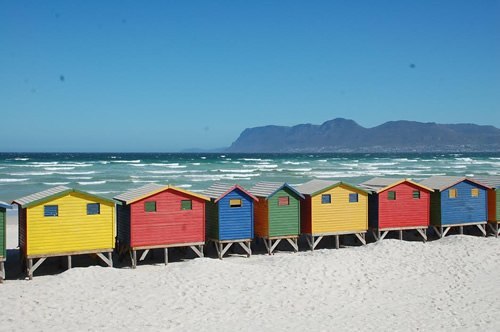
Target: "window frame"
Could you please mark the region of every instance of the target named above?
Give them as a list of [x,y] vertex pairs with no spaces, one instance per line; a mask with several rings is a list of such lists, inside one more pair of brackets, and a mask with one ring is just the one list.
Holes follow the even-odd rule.
[[[240,198],[232,198],[234,199],[229,199],[229,207],[232,208],[241,208],[243,205],[243,200]],[[238,201],[239,203],[235,202]]]
[[[145,201],[144,204],[144,212],[148,213],[152,213],[157,212],[157,201]],[[154,203],[154,210],[148,209],[148,203],[150,207],[152,203],[153,205]]]
[[[279,196],[277,202],[279,207],[280,206],[289,206],[290,204],[290,197],[288,196]],[[286,198],[286,202],[282,202],[285,200]]]
[[415,199],[421,199],[421,191],[419,190],[413,190],[412,194],[412,198]]
[[[330,204],[332,203],[331,194],[322,194],[321,197],[321,204]],[[328,198],[328,200],[327,201],[324,199]]]
[[395,201],[397,199],[397,195],[396,191],[388,191],[387,194],[387,200]]
[[[180,209],[183,211],[188,211],[193,210],[193,203],[192,205],[193,200],[191,199],[183,199],[182,201],[181,199],[181,204]],[[185,203],[189,203],[189,208],[188,208],[184,206]]]
[[456,188],[450,188],[452,189],[448,189],[448,198],[451,199],[456,199],[458,196],[458,192]]
[[[60,206],[56,204],[53,204],[49,205],[44,205],[44,217],[50,217],[48,218],[54,217],[58,217],[59,215],[59,211],[58,206]],[[55,208],[55,214],[47,214],[47,208]]]
[[478,198],[480,194],[479,193],[479,189],[477,188],[471,188],[471,197],[476,198]]
[[[102,204],[98,203],[87,203],[87,215],[98,215],[102,214],[99,212],[101,212],[100,205]],[[89,213],[89,206],[97,206],[97,213]]]
[[[358,203],[359,201],[359,194],[357,193],[349,193],[349,203]],[[353,196],[356,199],[354,200],[353,201]]]

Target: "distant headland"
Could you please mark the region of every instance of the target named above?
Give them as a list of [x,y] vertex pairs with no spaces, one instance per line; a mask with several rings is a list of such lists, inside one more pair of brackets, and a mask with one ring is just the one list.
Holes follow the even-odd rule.
[[309,153],[332,152],[369,152],[374,153],[383,152],[500,152],[500,129],[489,125],[463,124],[448,124],[426,123],[411,121],[391,121],[372,128],[366,128],[349,119],[337,118],[319,125],[309,124],[301,124],[293,126],[278,126],[272,125],[245,129],[225,152],[260,153]]

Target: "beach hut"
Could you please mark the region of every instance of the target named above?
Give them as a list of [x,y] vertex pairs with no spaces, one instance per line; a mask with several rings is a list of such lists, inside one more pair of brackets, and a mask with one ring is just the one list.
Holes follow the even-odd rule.
[[296,187],[297,191],[304,195],[305,199],[301,201],[301,231],[305,236],[312,251],[325,236],[334,236],[335,240],[336,248],[339,248],[340,235],[355,235],[362,244],[366,244],[365,237],[368,226],[368,194],[365,190],[344,182],[323,180],[315,179]]
[[249,258],[251,255],[251,242],[254,236],[254,202],[259,201],[256,197],[239,185],[234,185],[223,183],[215,183],[203,192],[212,200],[206,204],[206,228],[207,240],[214,242],[219,258],[222,259],[224,255],[233,244],[238,244],[246,253]]
[[21,254],[26,260],[28,277],[32,279],[34,271],[49,257],[66,256],[68,260],[68,268],[71,268],[71,255],[95,254],[103,260],[107,265],[112,266],[112,253],[114,246],[114,201],[78,190],[63,186],[59,186],[14,200],[13,204],[18,205],[19,229],[19,243]]
[[305,197],[287,183],[271,182],[259,182],[249,190],[258,200],[254,205],[254,224],[255,236],[263,239],[269,254],[272,254],[275,249],[282,240],[286,240],[292,247],[295,252],[299,251],[297,240],[300,234],[300,201]]
[[494,233],[497,238],[500,234],[499,224],[500,222],[500,176],[479,176],[472,178],[476,181],[489,187],[488,192],[488,224],[491,229]]
[[438,236],[443,237],[448,233],[451,228],[458,227],[461,235],[465,226],[476,226],[486,236],[486,224],[488,219],[487,204],[487,192],[489,188],[485,185],[465,177],[453,176],[434,176],[419,182],[423,185],[433,189],[431,196],[431,224]]
[[4,263],[6,259],[6,210],[11,208],[12,207],[8,204],[0,201],[0,283],[2,283],[5,278],[5,268]]
[[382,240],[390,231],[397,231],[399,235],[399,239],[403,240],[403,231],[410,230],[416,230],[426,242],[427,238],[426,230],[429,226],[430,220],[429,214],[431,189],[421,184],[416,183],[408,179],[392,178],[374,178],[359,185],[371,192],[369,199],[369,227],[373,234],[376,240]]
[[205,202],[209,200],[208,197],[169,185],[163,185],[152,183],[126,192],[114,197],[117,202],[117,247],[121,255],[127,250],[130,254],[133,268],[137,267],[137,251],[143,251],[139,261],[144,260],[149,251],[153,249],[164,249],[165,259],[165,264],[168,264],[168,248],[179,247],[190,247],[199,257],[203,257],[203,247],[205,243]]

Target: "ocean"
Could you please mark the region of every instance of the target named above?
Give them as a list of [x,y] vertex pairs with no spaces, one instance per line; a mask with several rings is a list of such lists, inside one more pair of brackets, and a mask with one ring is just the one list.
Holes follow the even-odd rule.
[[235,154],[211,153],[0,153],[0,200],[8,202],[25,195],[60,185],[72,187],[107,197],[112,197],[121,192],[152,182],[173,185],[190,190],[199,192],[211,185],[215,181],[221,181],[240,184],[247,188],[259,181],[272,181],[287,182],[293,185],[303,183],[313,178],[342,180],[356,184],[375,176],[388,177],[404,177],[418,180],[434,175],[500,175],[500,152],[498,153],[429,154]]

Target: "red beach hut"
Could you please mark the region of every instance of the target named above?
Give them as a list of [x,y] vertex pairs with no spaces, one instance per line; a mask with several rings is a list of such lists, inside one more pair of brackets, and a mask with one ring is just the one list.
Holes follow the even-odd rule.
[[152,183],[129,191],[114,197],[117,202],[117,247],[120,254],[129,251],[134,269],[137,264],[137,250],[144,250],[139,260],[143,261],[151,249],[163,248],[165,255],[165,264],[168,264],[168,248],[175,247],[190,247],[199,257],[203,257],[203,246],[205,242],[205,203],[210,198],[169,185],[161,185]]
[[377,240],[381,240],[391,231],[399,231],[399,239],[403,239],[403,230],[415,230],[422,236],[424,240],[427,240],[426,231],[430,223],[430,197],[431,189],[407,179],[389,178],[375,178],[360,184],[360,187],[365,188],[371,191],[369,199],[369,227]]

